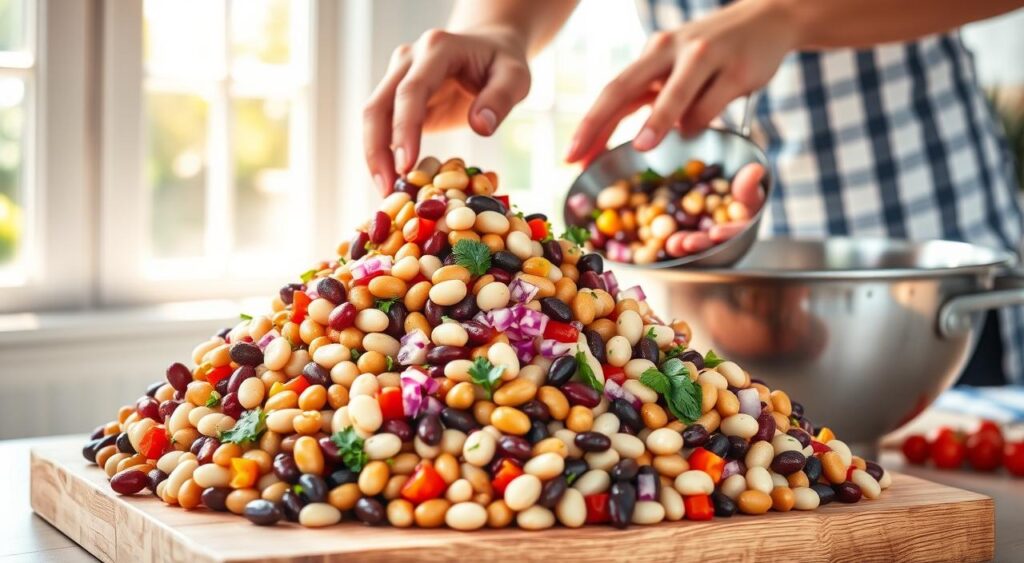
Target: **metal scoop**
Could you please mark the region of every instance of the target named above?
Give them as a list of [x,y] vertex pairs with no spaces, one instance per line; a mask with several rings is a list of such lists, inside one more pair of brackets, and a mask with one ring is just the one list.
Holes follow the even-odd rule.
[[767,203],[772,184],[767,158],[761,148],[749,138],[755,96],[748,96],[744,101],[743,118],[739,132],[726,129],[710,128],[691,138],[685,138],[674,129],[656,148],[640,153],[628,141],[596,157],[572,183],[563,206],[563,217],[565,224],[582,226],[581,221],[572,214],[567,206],[568,198],[578,193],[585,193],[593,202],[601,190],[619,180],[630,177],[649,168],[666,177],[690,159],[698,159],[708,163],[722,164],[724,177],[729,178],[747,163],[758,162],[765,166],[766,174],[762,181],[765,189],[765,203],[751,219],[744,230],[732,238],[701,252],[670,260],[654,262],[643,266],[649,268],[673,268],[681,266],[706,267],[719,267],[732,265],[744,256],[756,240],[757,231]]

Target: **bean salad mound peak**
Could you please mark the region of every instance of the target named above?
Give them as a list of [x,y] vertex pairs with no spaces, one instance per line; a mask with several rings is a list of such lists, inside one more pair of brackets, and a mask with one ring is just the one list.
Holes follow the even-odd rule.
[[126,496],[148,491],[170,505],[240,514],[258,526],[292,521],[311,528],[352,520],[379,526],[467,529],[517,527],[528,530],[606,523],[616,527],[792,510],[813,510],[834,500],[845,503],[878,498],[892,479],[881,466],[858,457],[826,427],[814,427],[799,402],[753,378],[735,362],[689,348],[690,329],[684,322],[663,323],[651,310],[640,287],[621,288],[598,254],[586,252],[572,230],[555,237],[545,215],[517,213],[498,191],[498,177],[457,160],[425,159],[397,185],[372,218],[338,249],[339,258],[319,263],[273,296],[270,314],[248,316],[195,347],[187,361],[173,364],[135,403],[121,408],[116,419],[95,429],[82,454],[105,471],[113,491]]

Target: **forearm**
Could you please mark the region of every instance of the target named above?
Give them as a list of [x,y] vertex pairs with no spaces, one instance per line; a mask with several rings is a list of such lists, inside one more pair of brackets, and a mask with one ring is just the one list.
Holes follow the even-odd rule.
[[770,4],[787,13],[796,28],[800,48],[861,47],[890,42],[908,41],[925,35],[948,31],[971,22],[995,16],[1024,6],[1024,0],[764,0],[747,0]]
[[461,32],[473,32],[481,30],[488,30],[498,33],[505,33],[518,42],[529,56],[535,55],[549,43],[571,14],[578,0],[488,0],[484,2],[477,0],[456,0],[447,28],[452,31]]

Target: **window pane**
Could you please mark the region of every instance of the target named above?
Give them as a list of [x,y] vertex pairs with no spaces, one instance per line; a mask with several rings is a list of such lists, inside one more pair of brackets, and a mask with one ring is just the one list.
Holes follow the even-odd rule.
[[26,90],[24,81],[17,78],[1,78],[0,83],[0,270],[17,262],[24,232],[26,214],[24,209],[25,199],[22,191],[24,150],[23,140]]
[[203,254],[205,229],[205,200],[207,177],[207,136],[208,104],[202,97],[188,94],[148,92],[145,97],[148,151],[145,171],[150,197],[150,224],[151,256],[161,258],[199,256]]
[[287,213],[297,185],[289,167],[289,139],[290,105],[287,100],[241,98],[233,100],[233,135],[235,186],[235,248],[244,251],[287,247],[290,233],[305,226],[291,221]]
[[144,58],[147,70],[150,75],[198,78],[218,77],[224,73],[225,45],[224,0],[144,0]]
[[283,65],[289,63],[291,56],[290,35],[291,9],[291,0],[234,0],[231,6],[231,26],[232,54],[235,64],[241,66],[250,66],[256,64],[266,64]]
[[25,31],[26,13],[26,8],[24,0],[0,0],[0,51],[22,51],[26,49],[26,35]]

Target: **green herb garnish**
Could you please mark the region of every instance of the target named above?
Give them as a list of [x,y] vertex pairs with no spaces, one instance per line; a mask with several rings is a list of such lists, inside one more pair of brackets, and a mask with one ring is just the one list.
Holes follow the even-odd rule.
[[517,204],[512,204],[512,209],[515,210],[514,216],[519,218],[521,219],[525,219],[525,215],[523,211],[519,208]]
[[479,442],[473,445],[468,448],[467,447],[467,451],[473,451],[479,448],[480,447],[480,443]]
[[685,346],[680,344],[673,347],[669,349],[666,353],[666,358],[675,358],[681,356],[685,351]]
[[656,340],[656,333],[654,328],[653,326],[649,328],[649,329],[645,335],[645,338],[647,338],[651,340]]
[[671,358],[663,363],[660,370],[656,368],[650,368],[642,373],[640,379],[641,383],[664,396],[669,411],[678,419],[686,424],[690,424],[701,416],[702,393],[699,385],[690,380],[688,371],[683,362],[677,358]]
[[573,483],[580,475],[579,473],[570,473],[567,477],[566,479],[567,485],[572,485]]
[[364,449],[364,440],[358,435],[353,427],[349,427],[344,430],[334,433],[331,437],[331,441],[338,447],[341,458],[344,464],[351,470],[356,472],[361,471],[368,461],[368,456]]
[[441,319],[442,323],[457,322],[456,320],[451,317],[446,315],[442,315]]
[[368,251],[373,250],[377,247],[374,243],[367,241],[364,245],[364,250]]
[[216,391],[212,391],[205,404],[206,407],[214,408],[220,405],[221,399],[221,395]]
[[343,265],[347,264],[347,260],[343,257],[339,256],[337,260],[337,262],[340,264],[338,265]]
[[503,366],[495,366],[487,359],[483,357],[478,357],[473,363],[468,372],[473,382],[480,386],[486,391],[488,400],[492,397],[495,385],[500,379],[505,367]]
[[590,217],[592,220],[596,220],[602,213],[602,211],[597,209],[594,210],[590,212]]
[[473,176],[481,173],[481,169],[478,167],[473,166],[471,167],[466,168],[466,172],[468,176]]
[[250,315],[241,312],[239,316],[241,320],[245,320],[248,321],[253,319],[254,318]]
[[716,355],[713,350],[709,350],[707,354],[704,357],[704,363],[705,367],[710,368],[716,367],[727,360]]
[[577,372],[585,384],[598,391],[603,393],[604,387],[602,382],[598,380],[587,360],[585,352],[579,350],[575,355],[576,364],[577,368]]
[[639,178],[641,182],[652,183],[656,183],[662,180],[662,176],[652,169],[648,168],[639,174]]
[[377,299],[375,302],[375,307],[383,312],[388,313],[393,305],[398,302],[398,298],[391,298],[389,299]]
[[301,495],[304,491],[304,489],[301,484],[294,484],[292,487],[292,492],[297,495]]
[[244,412],[233,428],[220,433],[219,439],[222,444],[228,442],[243,445],[256,442],[266,429],[266,415],[259,406],[254,409]]
[[465,267],[474,276],[481,276],[487,272],[491,265],[491,253],[487,245],[479,241],[467,239],[461,239],[453,246],[453,252],[456,264]]
[[393,370],[395,363],[392,357],[388,356],[385,356],[386,360],[386,371],[389,372],[393,371]]
[[318,271],[317,269],[311,269],[304,272],[300,275],[300,278],[305,285],[310,282]]
[[553,240],[553,228],[550,221],[545,221],[545,231],[547,234],[542,238],[540,242],[547,242]]
[[561,238],[579,246],[583,246],[590,238],[590,234],[589,230],[583,227],[573,225],[569,225],[566,232],[561,235]]
[[359,357],[360,357],[362,353],[358,350],[353,348],[350,352],[351,361],[357,361]]

